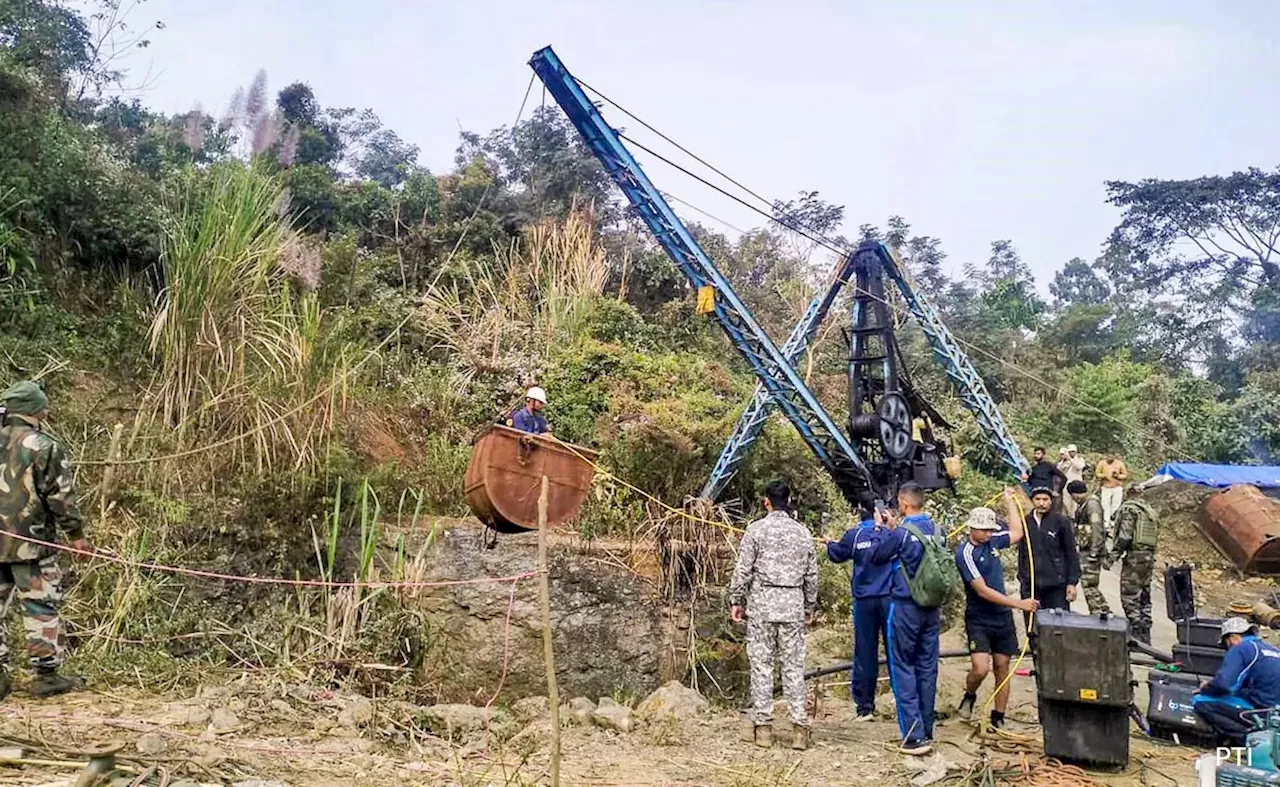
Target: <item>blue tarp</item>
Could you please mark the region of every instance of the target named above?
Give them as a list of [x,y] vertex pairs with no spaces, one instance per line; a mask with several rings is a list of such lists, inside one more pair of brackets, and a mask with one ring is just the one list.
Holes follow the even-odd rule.
[[1254,466],[1222,465],[1191,463],[1169,463],[1160,468],[1158,474],[1174,480],[1215,487],[1227,487],[1237,484],[1247,484],[1262,488],[1280,488],[1280,466]]

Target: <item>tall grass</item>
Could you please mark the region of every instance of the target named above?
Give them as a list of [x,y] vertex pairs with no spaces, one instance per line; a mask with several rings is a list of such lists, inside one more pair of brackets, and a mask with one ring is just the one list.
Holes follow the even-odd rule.
[[543,222],[527,230],[523,238],[495,251],[494,261],[477,260],[465,265],[462,274],[447,285],[433,286],[425,295],[420,319],[424,332],[453,357],[455,369],[464,386],[478,372],[503,369],[511,363],[507,356],[536,357],[542,349],[567,340],[580,330],[593,305],[593,300],[603,292],[608,270],[605,252],[596,241],[593,225],[585,214],[576,210],[561,222]]
[[286,217],[287,196],[277,180],[258,168],[227,164],[206,172],[192,172],[171,204],[162,241],[162,273],[164,280],[150,329],[150,347],[160,364],[149,410],[172,430],[180,447],[241,432],[254,432],[253,439],[237,446],[242,459],[252,460],[260,470],[287,459],[298,468],[315,463],[333,427],[335,397],[324,398],[312,407],[302,406],[328,385],[343,378],[351,360],[351,347],[327,341],[324,319],[314,294],[296,289],[285,266],[297,255],[303,242]]

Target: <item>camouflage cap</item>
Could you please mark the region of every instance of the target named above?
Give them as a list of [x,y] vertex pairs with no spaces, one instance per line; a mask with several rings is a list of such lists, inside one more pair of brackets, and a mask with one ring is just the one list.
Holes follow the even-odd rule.
[[45,411],[49,405],[49,399],[37,383],[30,381],[21,381],[12,385],[0,395],[0,399],[10,413],[22,415],[34,415]]

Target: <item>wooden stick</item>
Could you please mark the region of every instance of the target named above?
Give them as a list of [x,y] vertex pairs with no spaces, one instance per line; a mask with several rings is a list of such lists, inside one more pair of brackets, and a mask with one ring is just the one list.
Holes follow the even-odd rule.
[[558,688],[555,668],[553,638],[550,617],[549,571],[547,552],[547,519],[549,488],[548,476],[542,475],[538,506],[538,559],[541,617],[545,669],[547,681],[552,741],[551,766],[551,787],[560,787],[561,735]]
[[113,493],[113,485],[115,470],[115,463],[119,457],[119,451],[123,428],[123,423],[115,423],[109,447],[107,463],[104,470],[100,493],[100,516],[99,523],[105,523],[109,500]]

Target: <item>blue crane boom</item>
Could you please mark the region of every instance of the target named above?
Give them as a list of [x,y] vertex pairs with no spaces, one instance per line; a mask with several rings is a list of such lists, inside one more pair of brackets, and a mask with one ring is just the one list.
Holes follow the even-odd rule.
[[869,469],[799,375],[790,361],[763,331],[722,273],[718,270],[624,146],[617,132],[609,125],[550,47],[537,51],[530,61],[531,67],[602,164],[671,259],[695,288],[712,287],[714,294],[713,315],[774,402],[799,432],[803,440],[831,475],[850,504],[856,506],[867,491],[877,489]]
[[[774,408],[771,397],[763,385],[757,384],[751,400],[738,422],[701,493],[701,497],[714,501],[735,474]],[[830,308],[851,275],[854,254],[847,254],[838,262],[827,289],[814,297],[781,349],[788,364],[794,367],[803,356]]]

